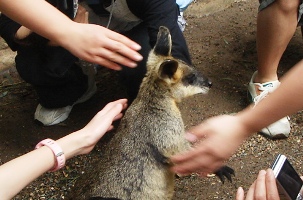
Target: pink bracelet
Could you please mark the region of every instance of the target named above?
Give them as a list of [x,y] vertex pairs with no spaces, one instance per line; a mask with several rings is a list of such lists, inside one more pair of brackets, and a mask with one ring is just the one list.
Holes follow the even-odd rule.
[[56,171],[60,169],[65,166],[65,161],[66,161],[64,153],[59,145],[54,140],[50,139],[44,139],[36,145],[35,149],[37,149],[43,146],[46,146],[50,148],[53,152],[56,159],[56,163],[52,169],[49,171]]

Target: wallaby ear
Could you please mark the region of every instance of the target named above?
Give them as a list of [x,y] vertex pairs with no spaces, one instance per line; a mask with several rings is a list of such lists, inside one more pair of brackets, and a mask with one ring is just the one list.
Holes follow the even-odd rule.
[[165,26],[161,26],[160,25],[159,30],[157,37],[157,41],[154,47],[154,52],[156,55],[169,56],[171,55],[171,51],[172,45],[171,36],[168,28],[164,27]]
[[181,75],[180,70],[178,70],[178,62],[174,60],[168,60],[170,59],[163,61],[159,68],[159,74],[160,78],[164,79],[169,80],[172,82],[176,82],[180,79]]

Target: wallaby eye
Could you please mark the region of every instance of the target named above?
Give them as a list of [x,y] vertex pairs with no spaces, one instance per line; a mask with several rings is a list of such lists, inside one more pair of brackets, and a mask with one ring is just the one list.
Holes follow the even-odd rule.
[[184,78],[184,81],[188,83],[188,84],[192,84],[197,80],[197,76],[193,73],[192,73],[188,75]]

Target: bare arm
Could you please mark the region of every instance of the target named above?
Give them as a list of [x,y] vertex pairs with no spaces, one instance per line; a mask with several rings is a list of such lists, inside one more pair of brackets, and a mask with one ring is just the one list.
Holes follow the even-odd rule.
[[[136,67],[136,62],[142,60],[142,56],[137,52],[141,47],[136,43],[124,36],[98,25],[75,23],[66,16],[44,0],[0,0],[0,10],[5,14],[15,21],[62,46],[78,57],[87,61],[99,64],[106,67],[117,70],[121,69],[119,64],[131,67]],[[23,11],[27,9],[27,13]]]
[[209,119],[197,126],[190,129],[187,137],[192,141],[194,141],[204,137],[193,149],[188,152],[174,156],[171,158],[175,165],[172,170],[180,174],[188,174],[194,172],[212,172],[221,167],[226,160],[234,153],[247,137],[287,115],[295,113],[303,108],[303,81],[302,77],[303,73],[303,61],[301,61],[292,68],[281,80],[282,83],[279,88],[259,103],[254,108],[248,107],[234,116],[228,116],[226,115],[214,117]]
[[[56,161],[53,152],[48,147],[44,146],[12,160],[0,166],[0,193],[1,199],[11,199],[26,186],[54,166]],[[69,159],[75,156],[89,153],[102,136],[109,130],[113,129],[112,122],[115,120],[120,119],[122,115],[121,111],[126,108],[127,99],[122,99],[108,104],[99,112],[95,116],[84,128],[57,140],[57,142],[62,149],[66,158]]]

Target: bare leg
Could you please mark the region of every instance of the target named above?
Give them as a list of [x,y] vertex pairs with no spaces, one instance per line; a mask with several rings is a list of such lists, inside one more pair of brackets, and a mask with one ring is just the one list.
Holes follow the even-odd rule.
[[258,67],[258,74],[253,82],[265,83],[263,82],[273,81],[278,79],[277,72],[278,65],[281,58],[289,42],[293,36],[296,30],[297,24],[297,19],[299,3],[299,0],[277,0],[263,10],[259,12],[257,19],[257,45]]

